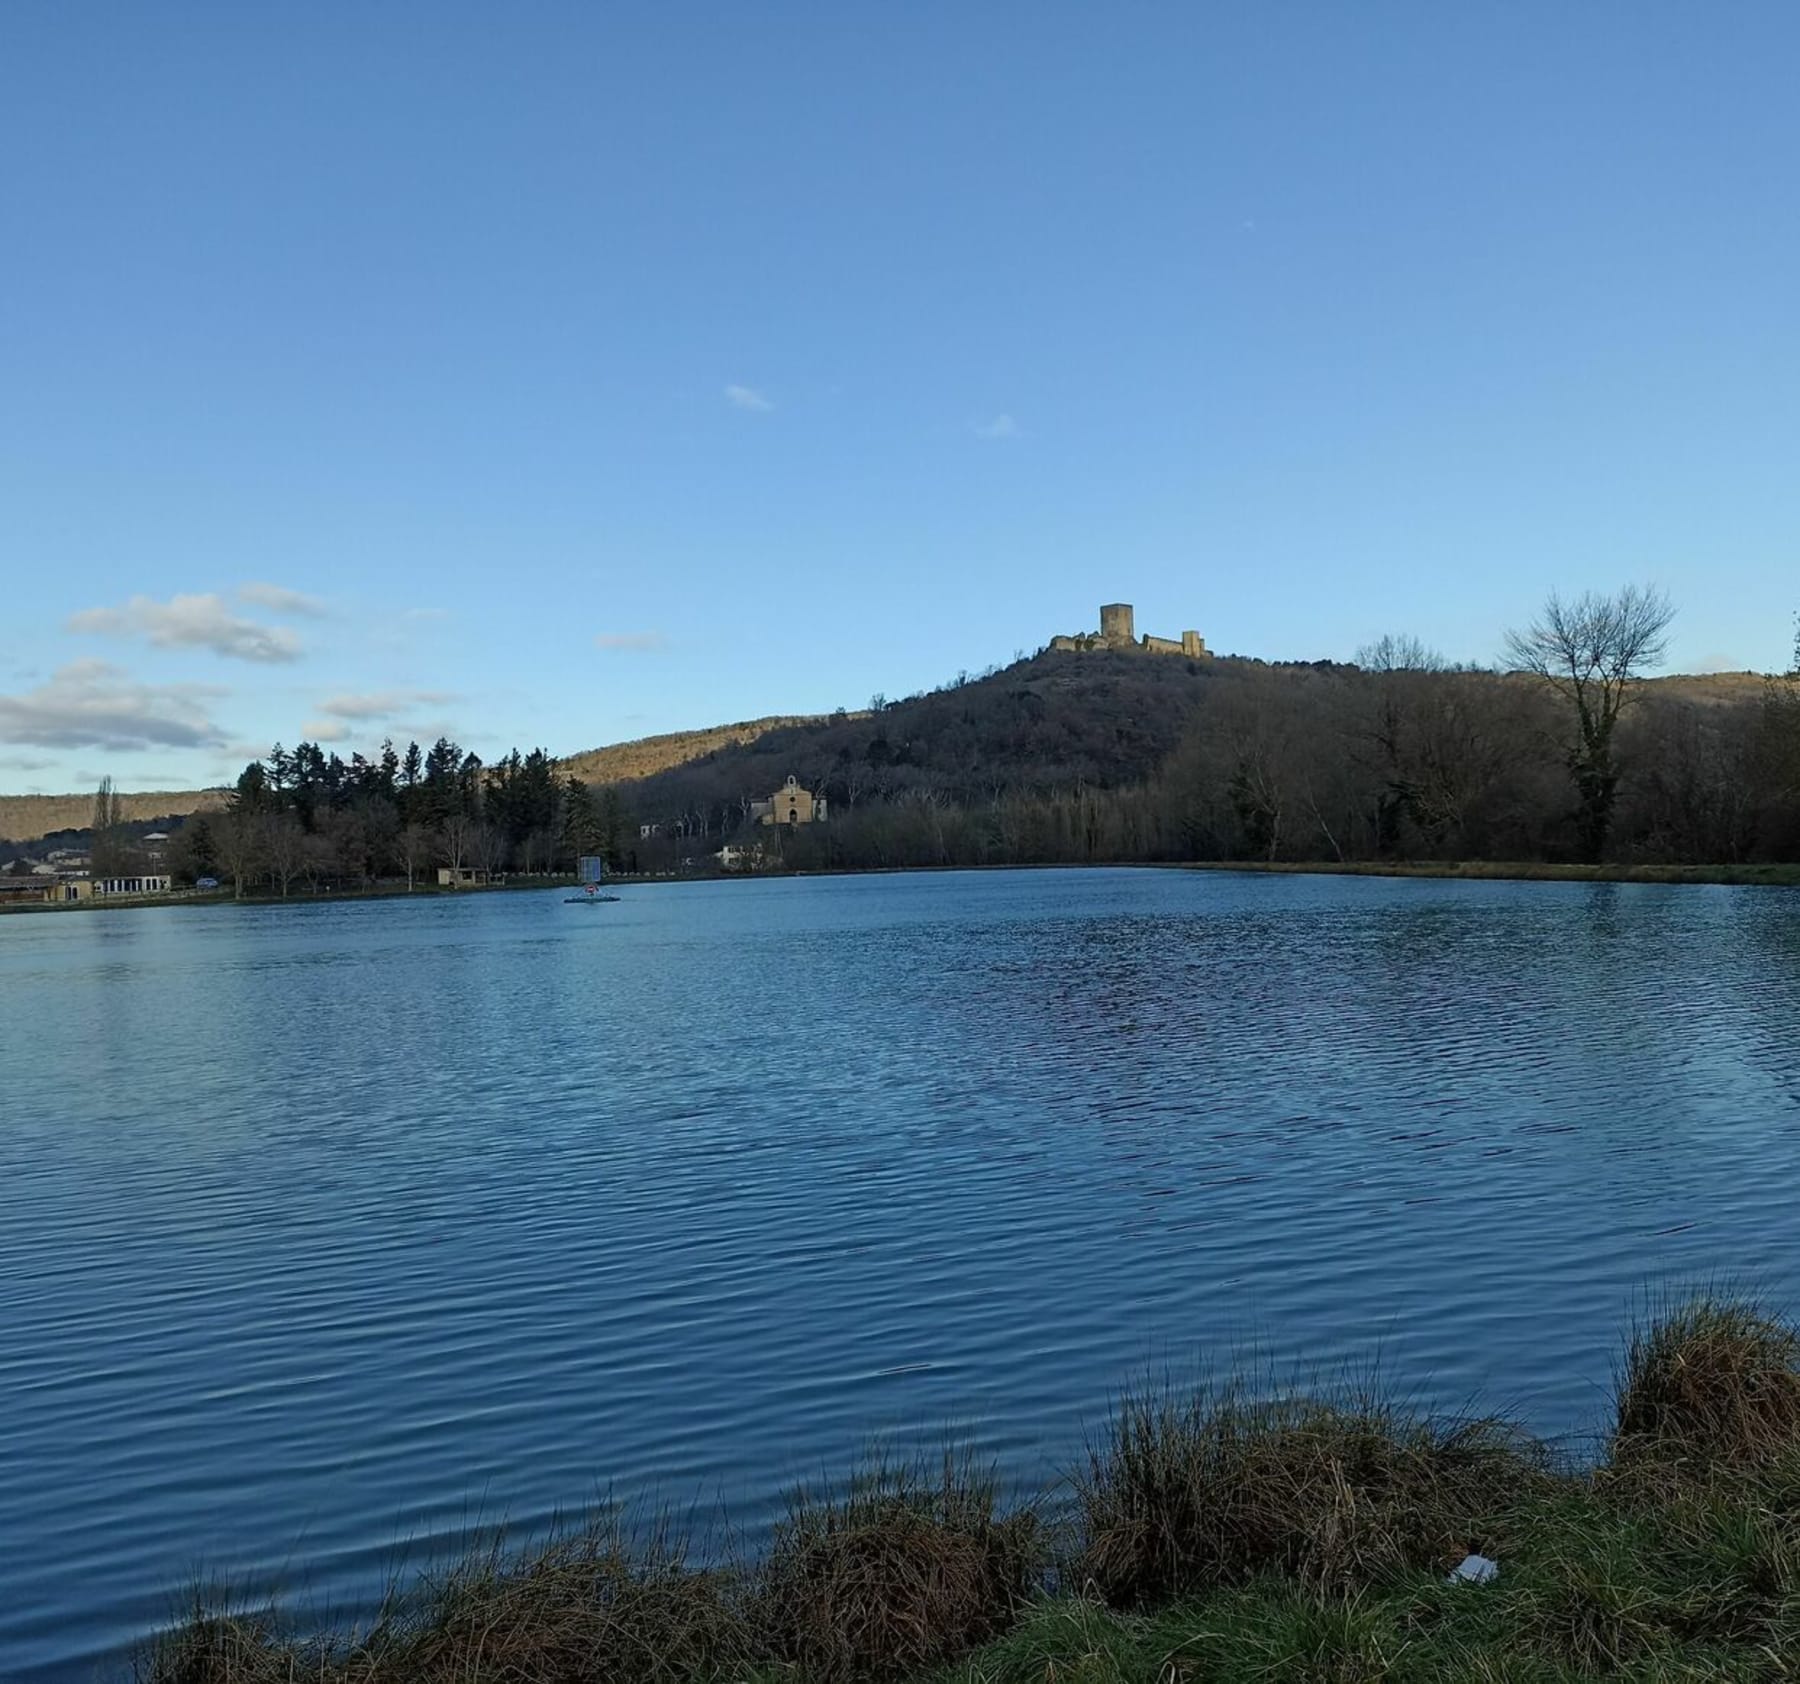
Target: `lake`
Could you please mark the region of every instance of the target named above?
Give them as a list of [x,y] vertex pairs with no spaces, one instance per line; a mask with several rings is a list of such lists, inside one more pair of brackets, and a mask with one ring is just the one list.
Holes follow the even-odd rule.
[[152,908],[0,918],[0,1678],[61,1683],[117,1675],[124,1654],[202,1573],[342,1616],[364,1612],[397,1561],[505,1517],[526,1528],[607,1493],[698,1502],[754,1534],[790,1482],[842,1469],[875,1435],[910,1443],[957,1424],[1026,1486],[1067,1467],[1118,1387],[1148,1369],[1195,1373],[1237,1360],[1367,1368],[1434,1406],[1504,1405],[1542,1432],[1579,1438],[1599,1427],[1621,1328],[1648,1289],[1731,1275],[1800,1306],[1800,893],[1763,889],[1437,882],[1124,870],[967,873],[625,887],[618,905],[572,908],[554,891],[267,907]]

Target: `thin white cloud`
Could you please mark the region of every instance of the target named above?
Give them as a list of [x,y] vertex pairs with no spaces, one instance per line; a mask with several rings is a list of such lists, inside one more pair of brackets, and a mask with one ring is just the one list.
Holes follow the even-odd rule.
[[302,728],[302,739],[323,743],[336,743],[346,741],[351,735],[351,725],[341,720],[315,719],[306,721]]
[[1002,413],[986,421],[973,424],[971,429],[978,438],[997,440],[1021,437],[1021,430],[1011,415],[1006,413]]
[[317,705],[320,715],[348,721],[367,721],[393,718],[420,706],[444,706],[460,699],[455,693],[431,690],[389,690],[364,693],[341,694],[326,698]]
[[726,401],[739,410],[764,413],[772,411],[775,407],[772,401],[759,389],[737,384],[728,384],[723,388]]
[[297,638],[286,628],[266,626],[235,614],[217,593],[177,595],[163,603],[139,594],[121,606],[92,608],[74,614],[66,624],[71,632],[144,638],[151,646],[168,648],[193,647],[209,649],[221,656],[263,663],[287,662],[298,659],[304,651]]
[[594,639],[595,647],[605,652],[659,652],[667,649],[667,638],[663,633],[655,631],[599,634]]
[[450,611],[444,606],[420,606],[406,609],[403,618],[416,621],[437,620],[448,618]]
[[1733,673],[1750,670],[1749,664],[1737,656],[1728,652],[1714,651],[1702,655],[1691,667],[1694,674]]
[[324,617],[330,613],[329,606],[319,598],[269,582],[249,582],[238,587],[236,594],[239,600],[263,607],[273,612],[291,616]]
[[83,660],[63,666],[33,690],[0,697],[0,741],[53,749],[89,748],[122,751],[161,747],[193,748],[219,746],[226,739],[209,715],[207,704],[225,692],[216,687],[195,685],[152,685],[134,681],[119,668],[101,660]]

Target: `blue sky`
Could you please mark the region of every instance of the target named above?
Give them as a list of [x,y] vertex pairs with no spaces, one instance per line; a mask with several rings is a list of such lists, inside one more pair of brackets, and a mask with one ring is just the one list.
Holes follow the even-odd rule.
[[1790,4],[750,5],[48,5],[0,8],[0,790],[178,786],[225,777],[273,740],[327,734],[343,751],[446,730],[485,755],[540,743],[558,753],[645,733],[910,692],[1093,624],[1101,600],[1134,600],[1140,626],[1270,658],[1344,657],[1382,631],[1412,631],[1457,658],[1489,660],[1548,590],[1658,582],[1679,605],[1673,666],[1783,666],[1800,597],[1799,9]]

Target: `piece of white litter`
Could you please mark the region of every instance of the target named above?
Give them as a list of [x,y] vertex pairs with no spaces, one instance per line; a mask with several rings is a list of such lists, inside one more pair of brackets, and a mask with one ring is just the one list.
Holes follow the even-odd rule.
[[1447,1582],[1487,1583],[1496,1578],[1500,1570],[1498,1562],[1477,1554],[1470,1554],[1447,1575]]

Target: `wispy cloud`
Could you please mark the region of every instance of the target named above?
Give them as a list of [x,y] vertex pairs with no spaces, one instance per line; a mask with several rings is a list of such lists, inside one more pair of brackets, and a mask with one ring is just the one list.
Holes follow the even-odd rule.
[[727,402],[740,410],[765,413],[774,410],[774,404],[763,392],[755,388],[737,384],[727,384],[723,390]]
[[318,713],[340,720],[364,722],[392,718],[421,706],[443,706],[460,699],[455,693],[432,690],[386,690],[377,692],[337,694],[318,703]]
[[596,635],[594,642],[597,649],[609,652],[660,652],[667,648],[668,641],[664,633],[656,631],[605,633]]
[[0,696],[0,741],[56,749],[94,748],[121,752],[157,747],[213,747],[224,743],[225,736],[209,716],[207,703],[225,693],[216,687],[193,685],[151,685],[134,681],[118,667],[101,660],[82,660],[59,668],[44,684],[23,693]]
[[449,609],[441,606],[419,606],[406,609],[403,617],[409,620],[422,621],[446,619],[449,615]]
[[296,661],[304,653],[298,639],[286,628],[267,626],[235,614],[217,593],[177,595],[163,603],[139,594],[120,606],[94,608],[75,613],[66,624],[70,631],[142,638],[155,647],[195,647],[209,649],[220,656],[264,663]]
[[351,725],[340,719],[313,719],[305,722],[302,728],[303,739],[321,743],[334,743],[346,741],[351,735]]
[[290,616],[325,617],[331,612],[329,606],[320,598],[268,582],[249,582],[238,587],[236,594],[238,600],[263,607],[273,612]]
[[1001,413],[986,421],[974,423],[971,429],[978,438],[997,440],[1021,437],[1021,430],[1012,416],[1006,413]]

